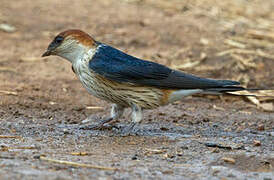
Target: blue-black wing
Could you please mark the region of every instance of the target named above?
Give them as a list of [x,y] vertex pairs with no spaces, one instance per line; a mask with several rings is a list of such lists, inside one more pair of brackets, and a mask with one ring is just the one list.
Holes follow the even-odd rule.
[[101,44],[92,58],[89,62],[89,68],[104,77],[114,81],[132,83],[141,85],[150,86],[161,88],[174,89],[207,89],[211,88],[232,87],[234,88],[234,85],[238,85],[239,83],[235,81],[223,80],[217,80],[202,78],[184,73],[180,71],[173,70],[163,65],[148,61],[139,59],[135,57],[129,55],[110,46],[105,45]]

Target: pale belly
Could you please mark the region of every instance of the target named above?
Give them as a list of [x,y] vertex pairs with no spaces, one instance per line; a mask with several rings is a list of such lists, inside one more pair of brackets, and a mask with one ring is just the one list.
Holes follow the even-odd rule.
[[107,101],[113,103],[121,105],[125,107],[131,107],[134,103],[145,109],[149,109],[158,107],[158,106],[162,105],[161,98],[162,100],[162,91],[156,88],[150,87],[140,86],[127,83],[121,83],[112,81],[105,78],[101,76],[96,74],[90,70],[83,70],[83,68],[80,72],[76,70],[76,73],[79,79],[82,83],[84,87],[88,90],[89,93],[96,97]]

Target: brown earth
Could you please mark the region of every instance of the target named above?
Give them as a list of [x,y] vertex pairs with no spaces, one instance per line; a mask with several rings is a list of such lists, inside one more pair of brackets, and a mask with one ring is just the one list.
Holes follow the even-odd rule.
[[[101,117],[107,117],[110,105],[89,95],[74,75],[68,62],[58,57],[40,58],[52,38],[61,31],[72,28],[82,29],[92,35],[97,40],[111,45],[138,57],[147,59],[205,77],[238,80],[250,87],[274,89],[274,56],[273,52],[274,42],[274,1],[266,0],[261,4],[259,0],[249,1],[239,0],[214,1],[144,0],[88,0],[78,1],[68,0],[60,1],[26,0],[16,1],[0,0],[0,23],[17,29],[13,32],[8,32],[5,28],[0,31],[0,179],[266,179],[272,179],[274,162],[273,148],[273,99],[261,102],[270,105],[270,109],[254,105],[246,98],[231,96],[202,96],[188,97],[179,102],[153,110],[144,111],[144,120],[138,128],[145,134],[123,137],[114,129],[98,131],[84,130],[78,128],[82,121],[89,116],[91,120],[97,120]],[[129,110],[116,126],[122,127],[128,124]],[[86,165],[110,167],[115,169],[96,169]],[[54,162],[53,159],[79,163],[73,164]],[[235,49],[232,53],[218,54],[230,49]]]

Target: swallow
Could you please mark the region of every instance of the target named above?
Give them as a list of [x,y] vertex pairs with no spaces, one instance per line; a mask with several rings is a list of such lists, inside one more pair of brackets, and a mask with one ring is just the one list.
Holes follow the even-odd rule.
[[239,82],[230,80],[218,80],[200,77],[182,72],[154,62],[143,60],[125,53],[113,47],[95,40],[90,35],[80,30],[74,29],[64,31],[57,35],[49,45],[42,57],[53,55],[59,56],[71,62],[73,70],[83,85],[89,93],[96,97],[112,103],[110,117],[91,127],[91,129],[97,129],[101,128],[106,124],[119,119],[123,114],[125,108],[131,108],[131,123],[122,132],[126,134],[134,130],[135,125],[142,121],[142,111],[145,109],[152,109],[183,99],[183,97],[196,94],[213,94],[217,95],[224,94],[229,92],[246,90],[241,86]]

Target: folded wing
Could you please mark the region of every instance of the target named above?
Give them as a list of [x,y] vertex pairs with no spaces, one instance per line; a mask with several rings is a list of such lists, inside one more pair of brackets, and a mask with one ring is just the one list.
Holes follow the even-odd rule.
[[95,72],[111,80],[121,82],[130,83],[167,89],[208,89],[223,88],[224,91],[230,90],[234,91],[239,90],[243,90],[244,88],[237,86],[241,83],[235,81],[225,80],[217,80],[202,78],[181,72],[182,71],[173,70],[163,65],[152,62],[139,59],[135,57],[129,55],[110,46],[100,44],[97,51],[89,62],[89,68]]

